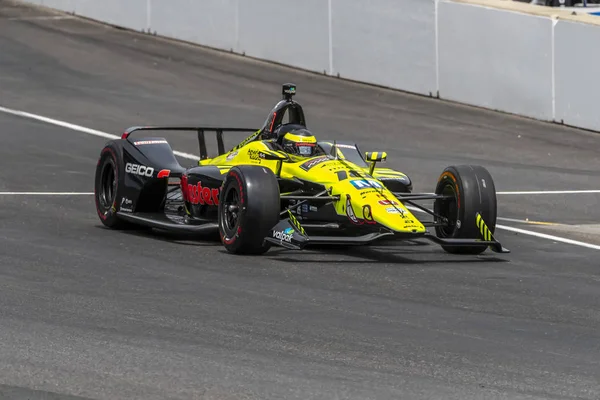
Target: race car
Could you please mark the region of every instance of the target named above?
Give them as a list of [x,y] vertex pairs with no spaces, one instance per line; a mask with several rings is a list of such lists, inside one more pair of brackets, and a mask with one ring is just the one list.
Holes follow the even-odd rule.
[[[95,199],[98,216],[105,226],[115,229],[141,226],[174,231],[218,233],[226,250],[235,254],[264,254],[272,245],[301,250],[313,245],[367,245],[382,241],[427,239],[440,245],[446,252],[458,254],[480,254],[488,248],[499,253],[509,252],[494,238],[497,210],[495,185],[488,171],[483,166],[461,165],[447,167],[440,176],[433,193],[413,193],[411,180],[405,173],[378,166],[388,158],[386,152],[361,152],[356,142],[317,139],[307,127],[303,107],[293,99],[297,85],[289,83],[282,86],[282,98],[269,113],[261,128],[138,126],[127,129],[119,139],[108,142],[101,151],[95,174]],[[187,168],[180,166],[167,140],[162,137],[131,138],[133,133],[149,131],[194,131],[198,136],[200,155],[197,165]],[[225,150],[223,135],[234,132],[252,132],[229,151]],[[207,131],[216,132],[218,154],[209,158],[205,137]],[[416,202],[423,200],[433,200],[433,210]],[[415,211],[432,217],[426,221],[414,215]]]

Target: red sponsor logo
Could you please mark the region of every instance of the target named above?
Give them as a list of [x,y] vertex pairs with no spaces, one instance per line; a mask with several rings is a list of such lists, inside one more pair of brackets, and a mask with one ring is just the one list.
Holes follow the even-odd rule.
[[385,199],[387,200],[379,200],[379,204],[382,205],[397,205],[399,204],[395,201],[393,200],[389,200]]
[[188,178],[186,174],[183,174],[181,177],[180,183],[181,187],[181,190],[184,201],[188,201],[188,194],[187,189],[188,183]]
[[202,205],[219,205],[219,189],[215,188],[203,187],[201,182],[196,183],[195,185],[187,184],[187,190],[184,191],[184,196],[186,200],[195,205],[199,204]]
[[168,178],[170,175],[170,170],[164,169],[158,173],[157,178]]

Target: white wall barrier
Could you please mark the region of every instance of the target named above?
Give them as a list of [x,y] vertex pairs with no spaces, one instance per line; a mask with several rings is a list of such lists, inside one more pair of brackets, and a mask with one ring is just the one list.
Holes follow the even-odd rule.
[[546,120],[552,120],[552,21],[548,18],[483,7],[477,7],[467,4],[444,1],[439,4],[439,60],[440,96],[447,99]]
[[49,7],[136,30],[155,32],[160,35],[247,55],[313,71],[371,83],[426,95],[437,95],[435,42],[436,38],[435,9],[436,0],[379,0],[373,1],[351,0],[93,0],[22,0],[26,2]]
[[600,16],[574,17],[568,12],[533,5],[495,0],[145,0],[27,0],[33,3],[140,31],[150,31],[165,36],[319,72],[425,95],[430,95],[467,104],[600,131],[599,93],[600,80],[593,76],[600,66]]
[[323,72],[328,70],[329,62],[329,29],[328,2],[321,0],[284,1],[272,0],[249,1],[239,0],[239,51],[251,56],[270,60],[311,70]]
[[[147,1],[147,26],[151,31],[164,36],[201,44],[212,47],[227,50],[233,50],[237,48],[238,35],[237,16],[238,9],[236,0],[209,1],[185,0],[171,0],[151,1]],[[130,0],[120,0],[125,2]]]
[[571,21],[560,21],[555,27],[555,65],[556,109],[555,120],[570,125],[596,130],[600,130],[600,80],[597,75],[600,70],[600,26]]
[[379,0],[375,1],[353,0],[332,0],[332,55],[333,73],[349,79],[395,88],[426,95],[436,95],[437,90],[436,73],[436,35],[435,0]]
[[[25,0],[24,2],[31,3],[75,14],[114,25],[136,30],[140,31],[147,28],[148,21],[147,10],[148,0]],[[172,0],[165,0],[169,2]]]

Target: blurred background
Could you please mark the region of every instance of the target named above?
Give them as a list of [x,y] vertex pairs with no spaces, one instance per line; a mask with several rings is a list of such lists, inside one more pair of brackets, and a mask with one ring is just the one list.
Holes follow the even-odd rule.
[[535,4],[544,6],[557,7],[600,7],[600,0],[512,0],[526,3]]

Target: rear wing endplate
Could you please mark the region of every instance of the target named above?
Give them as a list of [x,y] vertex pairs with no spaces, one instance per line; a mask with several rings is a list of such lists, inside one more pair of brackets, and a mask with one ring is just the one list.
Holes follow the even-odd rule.
[[233,128],[211,127],[197,127],[175,126],[135,126],[129,128],[122,134],[121,139],[130,141],[129,137],[133,132],[140,131],[192,131],[197,132],[201,160],[208,158],[208,155],[206,146],[205,133],[207,131],[216,133],[218,151],[218,155],[224,154],[225,152],[223,137],[223,132],[252,132],[256,135],[252,135],[243,142],[245,142],[253,136],[258,136],[260,129],[246,128]]

